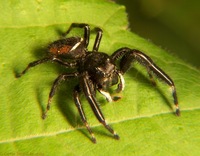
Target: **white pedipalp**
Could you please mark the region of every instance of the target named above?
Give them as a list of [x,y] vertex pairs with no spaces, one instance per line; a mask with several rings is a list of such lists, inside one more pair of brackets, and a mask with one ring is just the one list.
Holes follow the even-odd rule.
[[111,96],[110,93],[107,92],[102,90],[99,90],[100,93],[105,96],[108,102],[112,102],[113,101]]
[[121,73],[117,72],[117,73],[119,77],[120,81],[118,85],[117,92],[120,92],[124,90],[125,86],[125,81],[123,75]]

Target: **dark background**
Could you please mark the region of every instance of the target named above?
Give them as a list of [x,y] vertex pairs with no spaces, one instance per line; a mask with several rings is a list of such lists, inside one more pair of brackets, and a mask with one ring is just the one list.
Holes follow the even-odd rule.
[[125,5],[127,11],[130,24],[129,28],[135,33],[142,37],[147,39],[164,49],[196,67],[200,69],[200,0],[189,0],[191,1],[185,0],[115,0],[119,4]]

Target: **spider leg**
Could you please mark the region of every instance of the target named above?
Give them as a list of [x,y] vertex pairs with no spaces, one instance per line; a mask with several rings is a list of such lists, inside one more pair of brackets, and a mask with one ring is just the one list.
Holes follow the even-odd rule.
[[62,60],[58,58],[54,57],[53,56],[52,61],[60,64],[66,67],[71,67],[72,68],[76,67],[77,63],[78,62],[70,62],[70,63]]
[[45,57],[45,58],[35,61],[32,62],[28,64],[28,65],[21,73],[16,76],[18,78],[25,74],[30,68],[35,67],[35,66],[40,64],[45,63],[51,60],[51,58],[49,57]]
[[[133,57],[130,57],[129,54],[123,53],[125,52],[130,53],[127,51],[129,51],[128,49],[124,49],[121,51],[120,52],[121,48],[116,54],[120,55],[118,56],[113,57],[116,59],[118,57],[122,57],[120,61],[120,70],[123,75],[130,67],[131,67],[132,63],[136,61],[137,60]],[[150,69],[148,67],[147,70],[151,81],[154,86],[156,86],[156,83],[154,79]],[[123,57],[121,56],[122,54],[123,56]]]
[[74,89],[73,95],[75,103],[76,106],[78,110],[81,117],[82,121],[86,127],[90,134],[92,138],[93,143],[96,143],[96,139],[88,123],[83,109],[82,106],[79,96],[79,95],[81,91],[80,92],[80,87],[78,86],[77,85]]
[[76,66],[76,62],[70,62],[72,63],[65,62],[58,58],[54,57],[50,56],[52,57],[46,57],[39,60],[34,61],[28,64],[28,65],[21,73],[16,76],[18,78],[25,74],[29,69],[41,64],[44,63],[51,61],[56,62],[66,67],[72,67],[72,68]]
[[180,116],[180,111],[178,103],[177,95],[175,85],[172,79],[161,69],[155,64],[154,63],[151,58],[146,55],[140,51],[139,50],[131,49],[124,47],[126,48],[122,48],[114,52],[111,56],[111,57],[114,61],[122,57],[120,64],[120,69],[122,73],[124,73],[131,67],[131,63],[134,61],[136,61],[140,63],[142,65],[146,67],[149,74],[150,78],[154,76],[151,75],[153,74],[162,80],[171,87],[172,91],[172,95],[174,100],[174,104],[176,108],[176,115],[179,116]]
[[45,119],[47,115],[47,113],[50,109],[50,107],[51,101],[53,97],[55,94],[55,92],[57,88],[61,81],[68,80],[66,79],[77,77],[78,75],[78,73],[68,73],[66,74],[62,74],[57,77],[54,82],[50,91],[47,105],[46,110],[43,115],[42,118]]
[[[65,36],[74,28],[84,28],[84,33],[85,47],[87,47],[89,43],[90,32],[90,28],[88,24],[82,23],[72,23],[68,29],[63,35]],[[97,52],[99,48],[100,40],[101,42],[102,34],[103,32],[101,28],[97,27],[96,27],[93,29],[96,33],[97,31],[96,39],[95,37],[95,42],[93,48],[93,52]]]
[[95,27],[94,30],[95,31],[97,32],[95,40],[93,47],[93,52],[97,52],[98,51],[101,40],[103,33],[102,29],[98,27]]
[[63,35],[65,36],[74,28],[84,28],[84,35],[85,47],[87,47],[89,43],[90,32],[90,28],[88,24],[82,23],[72,23],[68,29]]
[[84,72],[82,77],[81,80],[81,86],[86,97],[96,117],[99,121],[99,122],[103,124],[106,129],[111,133],[113,134],[115,139],[119,139],[119,137],[117,133],[107,124],[103,115],[99,107],[94,94],[94,90],[93,87],[94,89],[92,82],[90,82],[89,77],[87,72]]
[[153,77],[153,75],[150,70],[149,71],[147,67],[148,73],[153,86],[156,86],[156,83]]

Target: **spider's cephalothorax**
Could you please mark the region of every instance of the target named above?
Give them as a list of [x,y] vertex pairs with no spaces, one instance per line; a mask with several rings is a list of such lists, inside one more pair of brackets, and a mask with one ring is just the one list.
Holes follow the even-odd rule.
[[[75,27],[84,29],[84,37],[71,37],[58,40],[50,44],[48,47],[49,56],[39,60],[30,63],[26,68],[18,77],[22,76],[24,74],[31,68],[35,66],[45,62],[52,61],[62,65],[67,68],[71,68],[74,69],[74,72],[60,74],[54,82],[50,92],[46,111],[43,115],[43,118],[45,118],[50,107],[51,100],[55,93],[55,91],[60,82],[72,78],[78,78],[79,83],[74,87],[73,96],[75,104],[80,114],[82,120],[91,135],[93,143],[97,142],[96,141],[95,137],[88,123],[79,97],[81,92],[83,92],[89,103],[96,117],[105,127],[109,131],[113,134],[115,139],[119,139],[119,137],[111,127],[107,124],[96,99],[96,91],[98,91],[105,96],[108,101],[112,101],[113,99],[111,95],[109,94],[108,89],[112,86],[117,84],[118,86],[116,91],[119,92],[123,90],[125,84],[124,80],[123,75],[131,66],[132,62],[136,61],[145,66],[151,79],[153,80],[153,75],[157,76],[158,78],[162,80],[170,86],[172,90],[172,94],[174,102],[176,109],[176,115],[179,117],[180,113],[176,91],[174,83],[170,77],[163,71],[159,67],[155,65],[151,59],[141,51],[125,47],[117,50],[110,56],[102,52],[98,52],[98,50],[102,35],[102,30],[97,27],[93,29],[97,32],[96,37],[92,51],[88,51],[87,46],[88,48],[90,33],[90,29],[88,24],[80,23],[73,23],[68,30],[64,35],[66,35]],[[116,63],[118,59],[119,63]]]

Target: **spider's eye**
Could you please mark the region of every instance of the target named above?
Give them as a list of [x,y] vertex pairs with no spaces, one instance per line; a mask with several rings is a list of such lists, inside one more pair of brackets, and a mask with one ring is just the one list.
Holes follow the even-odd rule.
[[100,76],[105,78],[106,77],[110,77],[114,71],[115,66],[113,64],[109,63],[103,66],[99,67],[96,68],[97,72],[99,75]]
[[101,77],[106,77],[105,69],[104,69],[101,67],[97,67],[96,70],[97,70],[97,74]]

